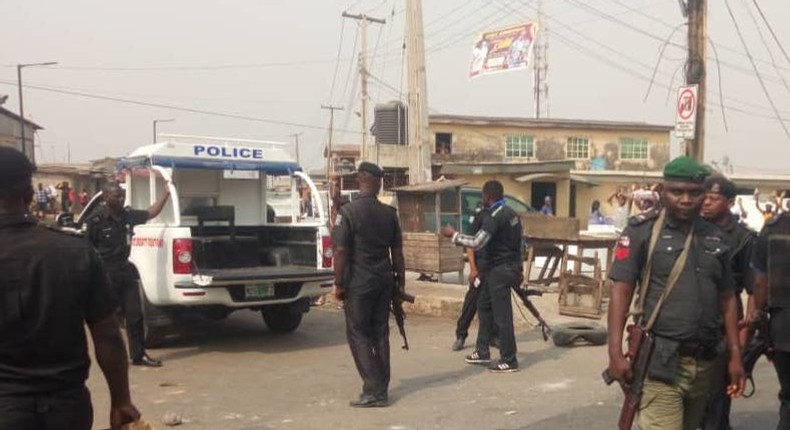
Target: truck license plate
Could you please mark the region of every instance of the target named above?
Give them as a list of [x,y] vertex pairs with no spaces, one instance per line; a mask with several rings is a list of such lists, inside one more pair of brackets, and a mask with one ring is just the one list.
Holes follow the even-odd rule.
[[263,284],[259,285],[245,285],[245,299],[257,299],[273,297],[275,295],[274,286],[270,284]]

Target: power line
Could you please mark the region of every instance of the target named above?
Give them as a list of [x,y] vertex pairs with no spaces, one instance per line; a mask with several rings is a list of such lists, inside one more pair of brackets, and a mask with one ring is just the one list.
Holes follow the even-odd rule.
[[336,61],[331,85],[330,92],[329,101],[333,100],[335,86],[338,74],[339,67],[340,63],[340,58],[342,50],[345,25],[345,20],[341,18],[341,30],[339,38],[338,48],[336,57],[337,57]]
[[729,0],[725,0],[725,4],[729,15],[733,23],[739,38],[748,57],[755,73],[766,97],[784,131],[788,138],[790,138],[790,133],[779,112],[764,82],[759,70],[756,65],[741,31],[737,20],[730,6]]
[[754,14],[745,0],[741,0],[748,13],[756,29],[760,39],[768,54],[772,65],[774,69],[779,76],[786,90],[790,93],[790,87],[780,72],[779,68],[772,51],[766,39]]
[[[262,68],[283,67],[313,64],[331,63],[337,59],[316,59],[314,60],[300,60],[280,62],[256,63],[223,64],[217,65],[169,65],[147,66],[73,66],[61,65],[52,68],[58,70],[81,71],[202,71],[209,71],[233,69],[249,69]],[[4,65],[5,68],[16,67],[15,65]]]
[[[23,87],[52,93],[62,94],[115,102],[127,104],[171,110],[213,116],[242,120],[304,128],[324,130],[325,126],[320,126],[293,122],[254,117],[219,112],[185,107],[120,98],[87,93],[37,85],[23,84]],[[0,80],[0,85],[17,86],[17,83],[10,81]],[[349,130],[340,130],[345,132],[358,133],[360,131]]]
[[754,5],[761,17],[763,21],[766,25],[774,40],[777,45],[783,54],[788,63],[790,63],[790,57],[779,39],[774,31],[772,26],[763,12],[762,9],[756,0],[752,0]]

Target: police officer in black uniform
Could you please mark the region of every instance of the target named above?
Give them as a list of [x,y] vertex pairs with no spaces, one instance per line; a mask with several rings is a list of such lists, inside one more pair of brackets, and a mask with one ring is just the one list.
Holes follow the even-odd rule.
[[[705,196],[704,180],[708,174],[707,169],[692,158],[683,156],[675,159],[665,166],[661,195],[664,213],[650,211],[631,218],[615,249],[615,260],[609,275],[613,282],[608,318],[609,340],[609,374],[622,383],[631,383],[631,367],[623,352],[623,332],[635,288],[647,276],[643,326],[660,302],[676,263],[681,264],[678,277],[671,292],[666,296],[651,332],[656,338],[647,373],[639,415],[639,427],[643,430],[696,430],[701,424],[712,396],[719,393],[726,363],[730,384],[727,388],[727,394],[735,398],[742,393],[745,382],[737,330],[737,309],[727,241],[723,232],[715,225],[702,219],[700,213]],[[655,248],[650,252],[651,239]]]
[[31,178],[33,167],[26,157],[14,149],[0,146],[0,430],[91,430],[93,413],[89,392],[85,386],[90,364],[84,327],[87,322],[95,347],[95,355],[109,386],[112,406],[110,423],[113,428],[138,420],[140,414],[131,402],[128,383],[126,353],[115,314],[116,305],[99,258],[91,247],[82,240],[38,225],[34,217],[27,212],[33,193]]
[[335,285],[335,295],[338,300],[344,300],[348,342],[358,371],[363,380],[363,390],[359,398],[349,404],[354,407],[383,407],[388,405],[388,387],[390,379],[389,334],[389,309],[396,288],[405,293],[405,269],[402,245],[402,235],[395,209],[380,202],[377,197],[383,172],[377,165],[364,161],[358,168],[357,180],[360,192],[359,197],[340,208],[334,223],[333,240],[335,248],[334,261]]
[[772,359],[780,384],[780,418],[777,430],[790,430],[790,229],[790,212],[786,212],[769,219],[756,240],[752,263],[752,267],[755,271],[754,296],[755,308],[747,317],[751,327],[758,326],[766,321],[766,310],[770,316],[768,331],[774,350]]
[[[471,364],[487,364],[491,372],[513,372],[518,371],[510,289],[520,281],[523,263],[523,232],[519,216],[514,210],[505,204],[503,187],[500,182],[493,180],[485,183],[482,190],[484,207],[482,226],[475,236],[457,234],[451,226],[445,226],[441,229],[444,236],[451,237],[454,244],[478,250],[484,250],[485,258],[479,267],[481,284],[478,302],[479,319],[480,323],[475,351],[466,357],[466,361]],[[495,324],[499,335],[500,360],[492,362],[489,349]]]
[[[716,225],[724,232],[726,241],[730,251],[729,255],[735,287],[735,294],[739,321],[744,320],[744,314],[742,302],[740,298],[743,291],[747,292],[749,296],[747,308],[752,308],[753,304],[751,284],[753,278],[750,267],[754,241],[756,233],[747,226],[739,222],[735,215],[731,211],[737,195],[737,189],[734,183],[721,175],[713,175],[705,180],[706,195],[701,212],[704,219]],[[703,427],[704,430],[730,430],[729,420],[731,401],[723,388],[715,398],[707,411]],[[746,339],[745,330],[740,335],[741,348],[745,347]],[[721,376],[726,379],[726,374]]]
[[160,214],[170,195],[169,188],[165,187],[162,196],[147,210],[136,210],[123,206],[125,195],[124,191],[117,183],[109,183],[102,188],[104,206],[99,209],[97,214],[90,217],[87,222],[87,239],[97,250],[107,268],[111,283],[120,303],[125,317],[130,356],[133,365],[155,367],[162,366],[161,361],[149,357],[145,351],[143,314],[138,284],[139,276],[135,268],[128,260],[130,253],[134,225],[141,225]]

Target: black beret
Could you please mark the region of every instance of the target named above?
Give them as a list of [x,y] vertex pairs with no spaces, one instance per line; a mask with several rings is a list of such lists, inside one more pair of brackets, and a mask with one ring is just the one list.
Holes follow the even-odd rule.
[[381,168],[376,164],[365,161],[360,163],[358,168],[358,172],[366,172],[377,178],[383,178],[383,172]]
[[714,175],[706,178],[705,187],[707,192],[720,194],[729,199],[736,197],[737,193],[737,189],[734,183],[722,175]]
[[10,147],[0,146],[0,183],[8,184],[31,179],[35,168],[26,156],[19,151]]

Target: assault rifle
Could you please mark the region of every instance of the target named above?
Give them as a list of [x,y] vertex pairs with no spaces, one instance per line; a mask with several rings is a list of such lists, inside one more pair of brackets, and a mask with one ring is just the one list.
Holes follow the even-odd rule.
[[542,296],[544,292],[536,290],[531,290],[518,284],[513,286],[514,291],[522,301],[527,310],[536,318],[541,329],[544,341],[547,341],[551,335],[552,331],[547,322],[543,319],[535,305],[530,301],[529,296]]
[[756,387],[753,378],[753,371],[757,362],[763,354],[770,360],[772,355],[772,347],[768,336],[767,327],[767,323],[762,323],[758,328],[755,334],[746,346],[743,352],[742,357],[743,365],[746,377],[751,386],[751,391],[747,394],[744,393],[743,397],[747,398],[752,396],[756,390]]
[[403,306],[403,301],[414,304],[415,297],[400,290],[397,275],[395,279],[391,304],[391,310],[394,316],[400,334],[403,340],[403,344],[402,349],[409,350],[408,341],[405,330],[405,321],[406,315]]
[[[627,327],[628,337],[628,349],[626,356],[631,365],[633,376],[631,382],[619,381],[625,395],[625,399],[619,416],[618,425],[618,430],[631,430],[635,417],[640,405],[649,362],[655,343],[655,339],[653,334],[636,325],[631,325]],[[604,382],[609,385],[616,381],[606,368],[602,375]]]

